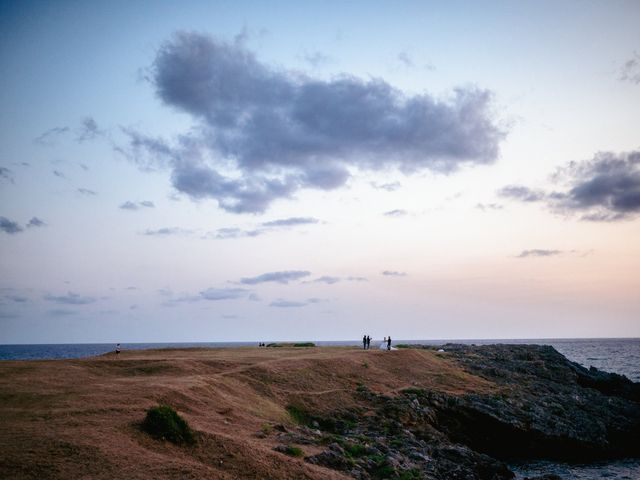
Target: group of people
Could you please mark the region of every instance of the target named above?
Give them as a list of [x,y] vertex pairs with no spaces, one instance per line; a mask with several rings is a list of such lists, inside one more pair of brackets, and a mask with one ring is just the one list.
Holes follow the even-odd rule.
[[[391,340],[392,341],[390,336],[386,337],[385,336],[379,347],[379,349],[384,350],[392,350],[391,344]],[[371,337],[367,335],[364,335],[362,340],[363,344],[363,349],[367,350],[370,349]]]

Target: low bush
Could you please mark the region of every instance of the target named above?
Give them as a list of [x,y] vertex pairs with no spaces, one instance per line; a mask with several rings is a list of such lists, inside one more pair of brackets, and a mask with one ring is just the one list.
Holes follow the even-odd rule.
[[284,453],[290,456],[297,457],[302,457],[305,455],[304,454],[303,450],[298,447],[290,445],[287,445],[283,452]]
[[305,409],[296,405],[289,405],[285,407],[294,422],[301,425],[305,425],[309,426],[314,420],[313,416]]
[[164,439],[176,444],[191,444],[196,440],[193,432],[186,421],[169,405],[160,405],[147,410],[145,418],[141,425],[143,430],[155,438]]
[[349,442],[344,444],[343,448],[344,448],[346,454],[351,457],[361,457],[366,455],[368,449],[364,446],[359,444]]

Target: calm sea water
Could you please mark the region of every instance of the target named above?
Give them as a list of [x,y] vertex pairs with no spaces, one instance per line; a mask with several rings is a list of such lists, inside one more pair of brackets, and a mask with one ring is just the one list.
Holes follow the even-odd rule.
[[[506,340],[398,340],[393,343],[441,345],[448,343],[474,344],[478,345],[500,343],[535,344],[551,345],[568,358],[587,367],[593,366],[601,370],[622,374],[636,382],[640,382],[640,339],[516,339]],[[510,466],[516,473],[518,479],[549,473],[554,473],[566,480],[593,480],[597,479],[620,480],[640,480],[640,459],[630,459],[612,462],[583,465],[543,462],[536,462]],[[115,344],[40,344],[36,345],[0,345],[0,360],[24,360],[78,358],[100,355],[114,350]],[[258,342],[203,342],[196,343],[123,343],[120,348],[127,349],[174,348],[224,348],[250,346],[256,346]],[[315,341],[318,346],[362,346],[358,340],[352,341]],[[371,342],[377,345],[380,340]]]

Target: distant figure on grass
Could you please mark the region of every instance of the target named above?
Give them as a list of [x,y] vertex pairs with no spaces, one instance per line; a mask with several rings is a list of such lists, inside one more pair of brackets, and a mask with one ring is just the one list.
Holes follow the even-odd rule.
[[117,356],[119,355],[121,351],[120,345],[119,342],[116,346],[115,352]]
[[371,337],[367,335],[366,340],[366,349],[370,349]]
[[391,350],[391,340],[392,342],[390,335],[387,340],[387,350]]
[[367,335],[364,335],[363,338],[363,349],[366,349],[367,347]]

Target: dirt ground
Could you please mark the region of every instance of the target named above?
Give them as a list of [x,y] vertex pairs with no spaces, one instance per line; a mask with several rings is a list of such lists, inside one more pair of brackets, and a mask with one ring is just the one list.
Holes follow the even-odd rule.
[[[493,385],[465,372],[445,355],[427,350],[368,351],[342,347],[307,348],[170,349],[164,350],[124,351],[117,357],[113,353],[87,359],[38,361],[0,361],[0,479],[156,478],[263,479],[346,479],[338,472],[306,463],[273,450],[278,441],[271,435],[264,436],[259,433],[272,425],[294,426],[286,409],[286,405],[301,404],[320,412],[328,412],[357,405],[356,389],[360,383],[377,392],[391,394],[408,387],[424,387],[452,394],[490,391]],[[147,409],[160,403],[171,404],[198,432],[199,440],[195,446],[180,447],[148,437],[138,427]],[[300,446],[306,454],[318,453],[305,446]]]

